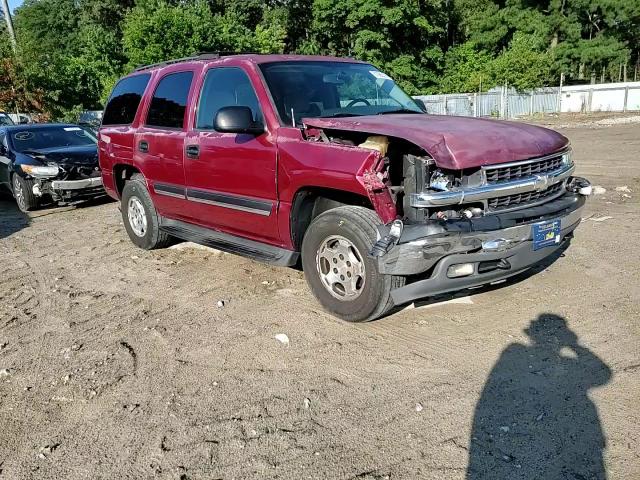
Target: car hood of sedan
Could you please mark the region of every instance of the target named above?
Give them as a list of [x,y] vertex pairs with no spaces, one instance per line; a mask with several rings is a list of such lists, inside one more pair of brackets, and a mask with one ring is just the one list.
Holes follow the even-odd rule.
[[384,115],[337,118],[308,118],[303,120],[305,125],[323,129],[353,131],[382,135],[404,139],[424,149],[434,160],[439,167],[450,169],[462,169],[529,159],[557,152],[567,147],[569,143],[566,137],[552,130],[523,123],[515,122],[452,116],[420,114],[389,114]]
[[88,145],[90,146],[75,146],[48,148],[24,152],[25,155],[28,155],[44,163],[53,163],[61,165],[78,166],[97,166],[98,162],[97,150],[96,146]]

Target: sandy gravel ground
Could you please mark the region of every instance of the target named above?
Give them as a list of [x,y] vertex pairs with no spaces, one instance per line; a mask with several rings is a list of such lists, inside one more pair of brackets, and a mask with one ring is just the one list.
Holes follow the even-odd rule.
[[[350,325],[330,317],[318,307],[298,270],[268,267],[236,256],[187,247],[149,252],[138,250],[127,240],[116,203],[37,211],[25,218],[6,197],[0,201],[0,479],[213,479],[217,478],[456,479],[640,479],[640,206],[640,124],[563,128],[573,143],[579,172],[607,190],[589,202],[584,221],[569,249],[551,265],[502,285],[445,298],[446,303],[422,304],[370,324]],[[288,345],[275,339],[277,334],[287,334]]]

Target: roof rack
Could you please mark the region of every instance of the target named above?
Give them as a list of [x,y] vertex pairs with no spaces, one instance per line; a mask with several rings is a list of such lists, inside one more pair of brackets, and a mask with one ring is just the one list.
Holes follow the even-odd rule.
[[152,64],[139,66],[134,69],[135,72],[152,68],[174,64],[186,61],[200,60],[217,59],[224,56],[254,54],[259,54],[255,52],[225,51],[220,51],[216,52],[197,52],[192,56],[169,60]]
[[152,64],[146,65],[142,65],[135,68],[134,71],[140,71],[162,66],[165,66],[182,62],[193,60],[198,60],[215,59],[220,58],[221,54],[212,52],[199,52],[194,55],[187,57],[169,60]]

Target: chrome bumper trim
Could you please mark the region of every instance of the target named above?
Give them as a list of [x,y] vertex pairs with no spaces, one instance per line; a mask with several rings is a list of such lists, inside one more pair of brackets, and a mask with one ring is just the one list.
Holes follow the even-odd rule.
[[571,164],[546,174],[532,176],[512,181],[505,182],[464,189],[450,191],[429,193],[424,192],[411,194],[410,206],[419,208],[434,207],[482,201],[492,198],[536,191],[543,191],[549,187],[565,180],[573,173],[575,166]]
[[51,188],[55,190],[76,190],[100,186],[104,185],[101,177],[93,177],[88,179],[76,180],[71,180],[65,181],[55,180],[51,182]]

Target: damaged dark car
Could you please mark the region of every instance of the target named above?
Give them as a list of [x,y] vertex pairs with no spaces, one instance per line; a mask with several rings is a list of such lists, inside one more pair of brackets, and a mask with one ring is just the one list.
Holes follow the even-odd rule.
[[78,125],[66,124],[40,124],[36,125],[7,126],[0,128],[0,184],[12,193],[20,210],[26,212],[46,203],[63,204],[70,204],[104,195],[97,154],[97,139],[91,131]]

